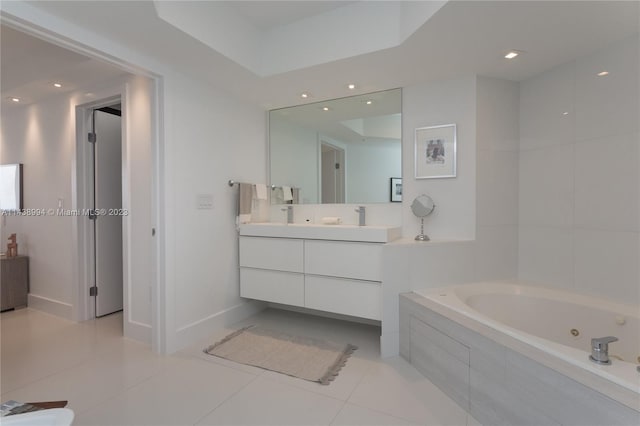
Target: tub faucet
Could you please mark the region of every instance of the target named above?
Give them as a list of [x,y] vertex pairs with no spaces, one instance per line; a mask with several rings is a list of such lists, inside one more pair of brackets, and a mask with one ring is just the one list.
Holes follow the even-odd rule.
[[359,215],[359,221],[358,225],[361,226],[365,226],[365,208],[364,206],[360,206],[354,211],[357,212]]
[[611,361],[608,354],[608,344],[620,340],[616,337],[612,336],[606,336],[608,337],[596,338],[591,338],[591,344],[592,352],[590,356],[590,360],[596,363],[606,365],[610,365]]
[[286,211],[287,215],[287,224],[292,224],[293,222],[293,207],[294,206],[290,205],[285,208],[282,208],[281,211]]

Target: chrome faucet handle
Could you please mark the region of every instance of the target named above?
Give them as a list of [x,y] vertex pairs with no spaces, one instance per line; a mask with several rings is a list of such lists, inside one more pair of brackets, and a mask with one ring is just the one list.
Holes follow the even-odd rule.
[[606,337],[596,338],[591,338],[591,346],[592,352],[589,358],[593,362],[604,365],[610,365],[611,361],[608,354],[608,347],[609,343],[615,342],[619,340],[616,336],[607,336]]
[[617,337],[613,336],[609,336],[605,337],[597,338],[592,338],[591,340],[591,344],[592,348],[600,348],[607,347],[609,343],[611,343],[615,342],[619,340]]

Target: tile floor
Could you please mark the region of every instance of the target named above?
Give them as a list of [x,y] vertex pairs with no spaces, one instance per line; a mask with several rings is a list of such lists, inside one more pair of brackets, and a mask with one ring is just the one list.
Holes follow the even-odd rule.
[[[123,338],[121,313],[84,323],[74,323],[30,309],[1,314],[1,398],[25,401],[66,399],[76,415],[74,425],[423,425],[478,425],[473,419],[404,360],[398,357],[383,359],[379,358],[379,328],[371,326],[270,309],[217,333],[184,350],[169,356],[155,354],[146,346]],[[201,351],[204,347],[223,337],[231,330],[249,324],[258,324],[293,334],[300,334],[341,343],[353,343],[359,347],[333,383],[325,386],[206,355]]]

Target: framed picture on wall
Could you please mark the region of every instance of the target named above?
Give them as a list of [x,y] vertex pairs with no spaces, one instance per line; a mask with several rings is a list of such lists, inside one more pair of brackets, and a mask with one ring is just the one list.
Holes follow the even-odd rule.
[[397,178],[392,177],[391,179],[390,177],[390,201],[393,202],[401,202],[402,200],[402,178]]
[[415,129],[415,179],[441,178],[449,178],[456,177],[456,124],[448,124],[442,125],[418,128]]

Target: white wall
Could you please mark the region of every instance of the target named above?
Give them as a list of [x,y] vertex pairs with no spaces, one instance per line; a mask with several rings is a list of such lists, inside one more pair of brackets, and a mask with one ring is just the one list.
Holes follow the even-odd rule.
[[[175,312],[174,323],[167,331],[176,338],[171,348],[180,348],[212,332],[221,324],[234,322],[241,318],[233,316],[234,308],[241,311],[247,301],[239,297],[238,241],[235,225],[237,206],[237,187],[228,187],[229,178],[240,182],[266,182],[266,141],[265,112],[257,107],[249,106],[221,92],[177,73],[166,83],[170,90],[166,104],[170,113],[171,129],[166,135],[167,186],[166,190],[168,243],[167,248],[167,280],[175,284],[168,297],[169,312]],[[197,210],[196,205],[197,194],[213,194],[214,205],[212,210]]]
[[346,180],[347,184],[346,203],[390,203],[390,177],[402,177],[402,146],[400,140],[379,140],[367,139],[364,143],[354,142],[347,144],[346,157]]
[[519,137],[519,84],[511,81],[484,77],[478,77],[477,84],[476,130],[477,144],[476,237],[475,280],[515,279],[517,275],[518,222],[518,159]]
[[[402,145],[403,149],[403,235],[407,236],[416,235],[419,231],[419,219],[414,216],[409,207],[414,198],[423,193],[432,197],[437,207],[433,214],[425,220],[426,234],[433,239],[444,239],[471,240],[475,238],[476,230],[475,218],[476,208],[476,76],[470,76],[451,80],[403,88],[402,101],[403,127]],[[415,180],[414,159],[415,128],[455,123],[457,127],[457,178]]]
[[[640,302],[639,244],[640,219],[639,132],[639,43],[637,35],[592,54],[557,67],[522,83],[520,104],[519,261],[519,276],[523,280],[636,304]],[[610,71],[608,76],[598,78],[596,74],[604,70]]]

